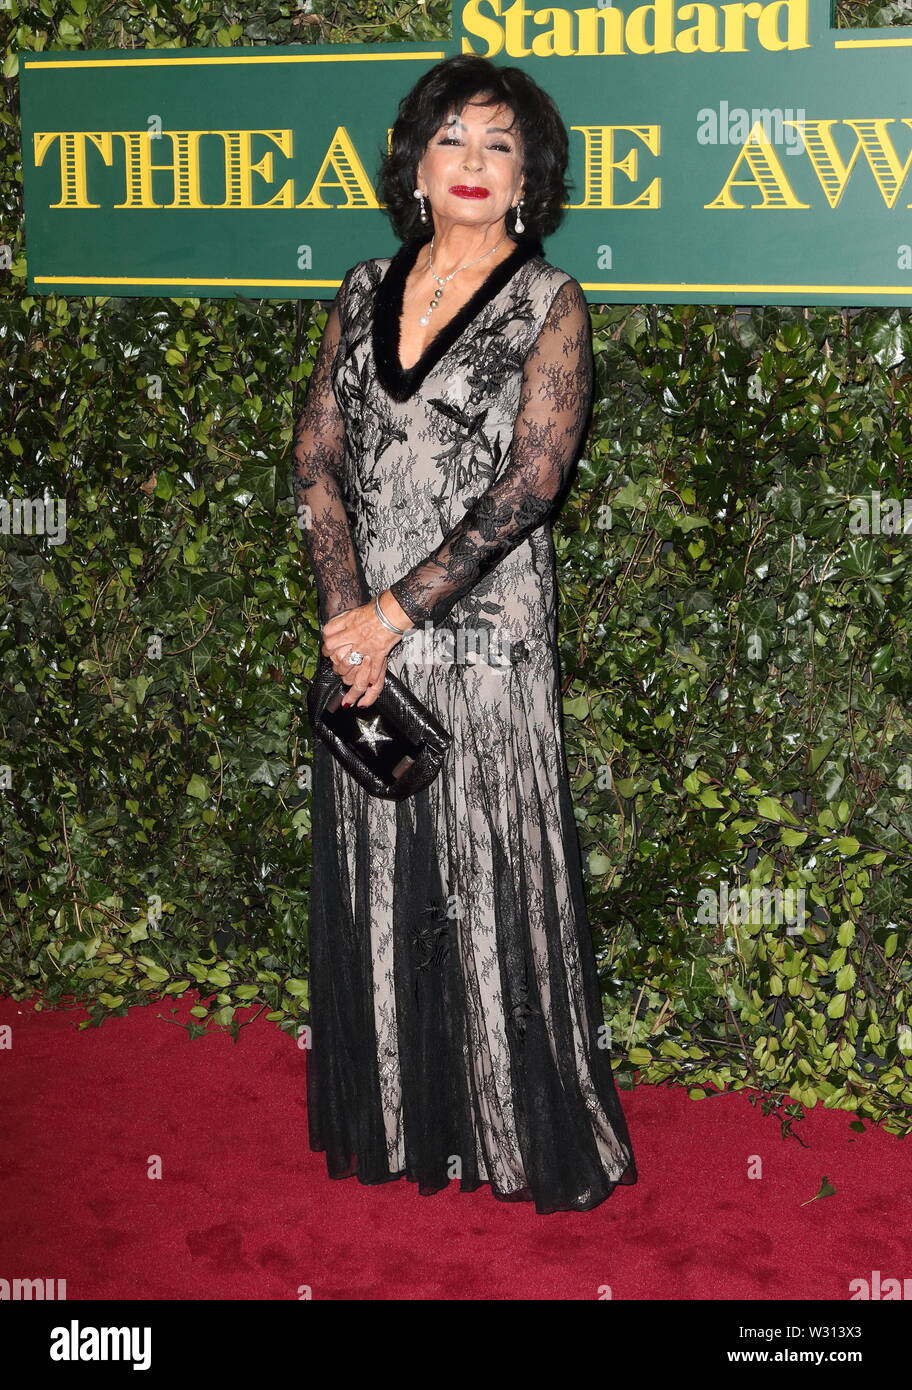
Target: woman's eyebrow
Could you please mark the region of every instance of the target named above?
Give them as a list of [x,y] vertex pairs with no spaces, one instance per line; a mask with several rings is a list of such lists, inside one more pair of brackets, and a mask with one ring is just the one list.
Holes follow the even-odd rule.
[[[466,130],[465,124],[458,117],[452,117],[444,123],[441,129],[446,128],[452,125],[457,125]],[[499,127],[486,127],[486,133],[503,133],[512,134],[511,128]]]

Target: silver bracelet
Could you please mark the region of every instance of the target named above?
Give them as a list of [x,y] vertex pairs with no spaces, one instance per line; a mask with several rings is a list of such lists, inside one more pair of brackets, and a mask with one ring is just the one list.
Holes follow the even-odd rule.
[[389,630],[399,636],[405,635],[408,629],[400,629],[391,622],[383,612],[379,600],[379,593],[374,594],[374,607],[377,615],[383,625]]

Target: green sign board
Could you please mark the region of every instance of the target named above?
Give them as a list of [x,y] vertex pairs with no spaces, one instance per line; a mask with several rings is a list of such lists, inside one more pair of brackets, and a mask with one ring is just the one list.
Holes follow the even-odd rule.
[[591,303],[912,304],[912,28],[833,29],[829,0],[749,0],[745,3],[635,3],[525,8],[522,0],[454,0],[452,41],[440,44],[22,53],[20,59],[26,242],[31,292],[88,295],[331,298],[347,268],[361,259],[392,254],[397,243],[374,188],[400,98],[431,65],[457,52],[473,52],[526,70],[555,100],[570,134],[570,198],[562,225],[545,247],[547,258],[577,278]]

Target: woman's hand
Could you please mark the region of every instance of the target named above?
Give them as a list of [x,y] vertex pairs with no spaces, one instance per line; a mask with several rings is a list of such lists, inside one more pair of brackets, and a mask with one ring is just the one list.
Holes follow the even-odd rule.
[[[343,704],[365,708],[375,701],[384,684],[388,654],[402,639],[387,629],[378,619],[372,601],[338,615],[327,622],[322,629],[322,653],[331,659],[334,670],[351,689],[343,699]],[[351,649],[361,653],[365,660],[354,666],[346,660]],[[391,614],[391,619],[398,627],[405,624]],[[392,596],[387,594],[387,599],[392,609]]]

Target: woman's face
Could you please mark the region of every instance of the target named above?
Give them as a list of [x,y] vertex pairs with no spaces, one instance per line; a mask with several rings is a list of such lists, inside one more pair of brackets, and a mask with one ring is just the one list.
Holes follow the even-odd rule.
[[508,107],[467,103],[461,113],[451,112],[444,124],[431,138],[418,164],[416,185],[425,195],[436,219],[483,226],[498,223],[522,196],[522,149],[518,131],[510,130],[514,117]]

